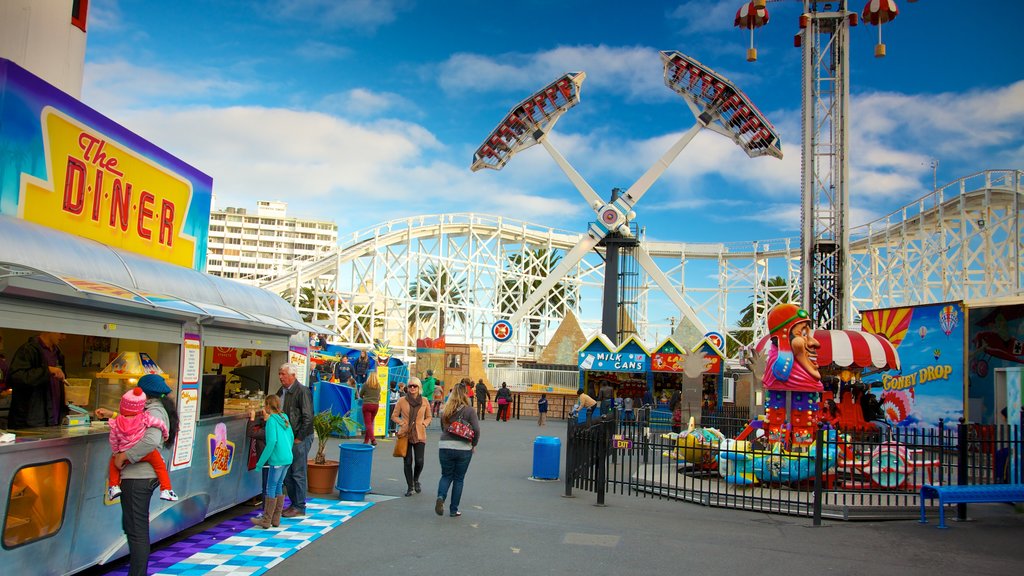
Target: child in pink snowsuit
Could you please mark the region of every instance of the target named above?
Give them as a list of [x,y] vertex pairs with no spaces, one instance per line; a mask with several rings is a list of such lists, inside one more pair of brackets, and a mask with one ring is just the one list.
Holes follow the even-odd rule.
[[[154,427],[161,431],[163,440],[167,440],[169,433],[165,424],[159,419],[154,417],[145,410],[146,396],[141,388],[135,387],[121,397],[119,414],[110,421],[109,441],[114,454],[127,451],[138,443],[144,436],[147,428]],[[179,499],[172,489],[167,468],[159,450],[154,450],[141,459],[153,467],[161,488],[160,499],[174,501]],[[111,501],[116,500],[120,497],[120,469],[116,466],[112,455],[109,466],[108,496]]]

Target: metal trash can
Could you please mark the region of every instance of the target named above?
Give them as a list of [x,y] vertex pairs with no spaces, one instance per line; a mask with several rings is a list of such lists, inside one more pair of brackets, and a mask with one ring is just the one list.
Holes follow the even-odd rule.
[[374,446],[366,444],[343,443],[339,446],[340,450],[338,479],[336,486],[339,492],[339,499],[350,501],[363,501],[365,494],[370,491],[370,483]]
[[537,479],[555,480],[559,479],[561,443],[560,438],[554,437],[538,436],[535,440],[534,444],[533,459],[533,469],[532,478]]

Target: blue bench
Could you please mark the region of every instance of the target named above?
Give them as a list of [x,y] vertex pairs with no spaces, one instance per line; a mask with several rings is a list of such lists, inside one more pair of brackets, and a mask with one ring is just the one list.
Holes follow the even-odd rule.
[[945,511],[945,505],[952,504],[990,502],[1019,502],[1024,501],[1024,484],[961,485],[934,485],[926,484],[921,487],[920,497],[921,509],[921,516],[920,523],[927,523],[925,506],[926,500],[937,498],[939,511],[939,528],[947,528],[944,517]]

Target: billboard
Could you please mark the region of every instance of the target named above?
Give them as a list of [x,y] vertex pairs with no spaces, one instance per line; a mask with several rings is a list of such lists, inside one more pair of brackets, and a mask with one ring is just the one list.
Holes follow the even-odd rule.
[[213,179],[8,60],[0,59],[0,180],[0,214],[15,217],[91,239],[116,248],[202,271],[205,267]]
[[964,413],[964,345],[965,323],[964,308],[960,301],[936,304],[866,311],[862,313],[862,330],[886,337],[896,348],[900,358],[901,369],[865,376],[864,382],[872,385],[872,392],[878,396],[887,420],[892,424],[915,427],[935,427],[940,419],[947,423],[955,423]]

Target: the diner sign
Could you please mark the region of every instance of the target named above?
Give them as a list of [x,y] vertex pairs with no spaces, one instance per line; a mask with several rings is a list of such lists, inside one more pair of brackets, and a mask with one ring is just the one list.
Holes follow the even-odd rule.
[[619,372],[644,372],[648,371],[650,358],[645,354],[638,353],[593,351],[581,351],[579,355],[579,366],[581,370]]
[[97,241],[113,247],[202,271],[205,266],[212,179],[8,60],[0,59],[0,139],[6,147],[7,169],[13,177],[0,178],[0,213]]

